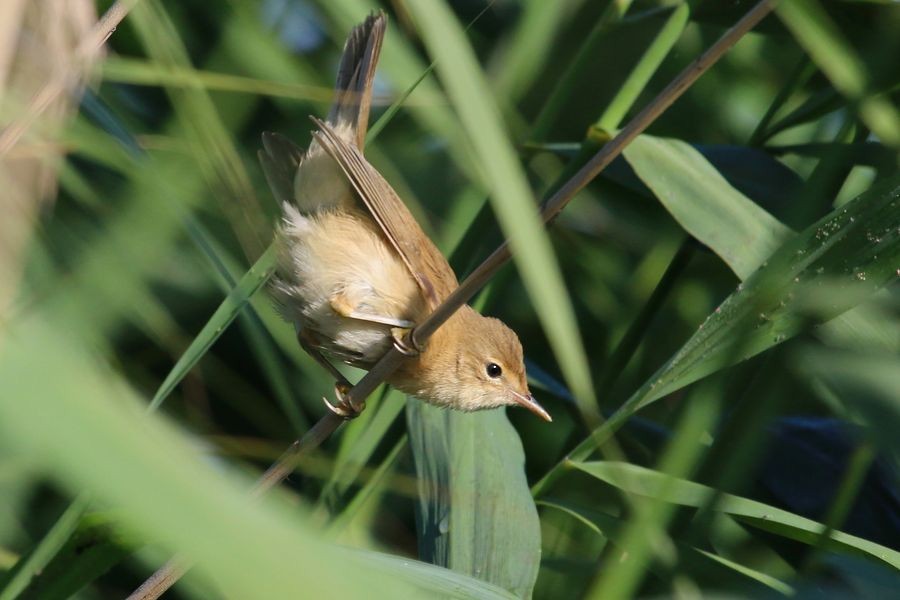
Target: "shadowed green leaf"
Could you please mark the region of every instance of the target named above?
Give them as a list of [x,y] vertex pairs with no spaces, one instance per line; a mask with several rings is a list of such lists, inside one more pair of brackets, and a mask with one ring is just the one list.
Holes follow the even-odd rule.
[[388,554],[368,551],[361,551],[353,554],[361,559],[361,562],[369,565],[388,575],[399,577],[414,586],[419,585],[421,592],[439,593],[440,598],[466,599],[511,600],[518,597],[499,587],[469,576],[463,575],[452,570],[417,561]]
[[538,516],[525,479],[522,443],[502,409],[472,413],[465,413],[433,407],[411,398],[407,404],[407,421],[420,489],[417,507],[417,521],[419,528],[419,552],[422,559],[489,582],[522,597],[529,596],[538,572],[541,548]]
[[624,151],[624,156],[635,172],[685,230],[720,256],[741,279],[745,278],[775,251],[793,232],[733,187],[695,148],[680,140],[657,138],[645,135],[637,137]]

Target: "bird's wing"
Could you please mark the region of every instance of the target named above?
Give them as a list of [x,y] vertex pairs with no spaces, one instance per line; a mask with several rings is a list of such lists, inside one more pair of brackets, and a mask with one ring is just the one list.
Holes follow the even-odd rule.
[[305,151],[285,137],[277,133],[266,132],[262,134],[263,150],[259,151],[258,156],[268,183],[278,203],[288,203],[293,204],[294,196],[294,178]]
[[446,259],[423,231],[404,203],[390,185],[353,144],[344,139],[327,123],[312,117],[319,130],[313,134],[318,143],[335,160],[350,182],[370,214],[401,258],[418,284],[429,305],[434,308],[458,286],[458,282]]

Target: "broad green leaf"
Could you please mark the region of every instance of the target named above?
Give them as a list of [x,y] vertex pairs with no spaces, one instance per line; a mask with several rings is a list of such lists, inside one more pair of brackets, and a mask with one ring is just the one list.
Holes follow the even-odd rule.
[[456,19],[444,3],[433,0],[415,0],[408,5],[422,32],[423,40],[436,62],[436,68],[481,166],[482,181],[490,193],[490,198],[500,224],[509,242],[516,265],[557,358],[559,365],[585,419],[590,423],[597,423],[598,415],[588,363],[570,300],[548,237],[538,216],[531,190],[508,137],[496,105],[488,93],[489,86],[479,66],[473,51]]
[[[5,442],[34,457],[43,472],[66,490],[88,490],[97,502],[115,506],[127,528],[171,551],[176,549],[197,561],[199,571],[238,598],[286,598],[300,590],[313,595],[359,596],[369,591],[362,578],[346,578],[338,549],[323,543],[297,509],[271,496],[263,502],[251,502],[247,495],[250,481],[209,462],[196,448],[189,437],[162,418],[143,414],[143,403],[113,370],[80,342],[67,336],[64,328],[51,325],[36,314],[11,329],[2,346],[0,377],[6,384],[0,401],[0,429]],[[408,594],[409,587],[357,565],[368,574],[363,579],[385,587],[384,594]],[[28,396],[27,404],[17,400]]]
[[[614,487],[636,494],[683,506],[705,507],[714,495],[718,494],[717,490],[688,480],[676,478],[640,466],[623,463],[607,462],[568,462],[569,467],[578,469]],[[721,492],[717,503],[713,504],[714,510],[728,514],[747,524],[772,533],[808,544],[815,544],[824,528],[823,524],[761,502]],[[900,552],[840,531],[834,531],[826,548],[877,559],[900,569]]]
[[524,597],[530,596],[539,568],[541,546],[539,521],[535,505],[529,492],[524,472],[524,457],[521,441],[502,409],[470,413],[441,409],[410,398],[407,405],[407,421],[420,489],[417,507],[420,557],[424,560],[486,581]]
[[659,138],[643,135],[634,140],[624,151],[624,156],[635,172],[685,230],[720,256],[741,279],[745,278],[769,257],[793,232],[737,190],[692,146],[679,140]]
[[[745,335],[738,360],[748,358],[795,335],[802,329],[807,317],[823,323],[842,314],[897,277],[895,259],[900,253],[900,176],[896,176],[831,213],[782,246],[708,317],[693,336],[637,395],[646,395],[637,405],[643,405],[725,366],[723,362],[739,336]],[[827,306],[820,306],[816,315],[805,315],[804,300],[816,294],[816,287],[826,284],[839,286],[843,293],[834,295],[834,301]]]
[[385,574],[401,578],[415,586],[420,586],[420,592],[440,593],[440,598],[500,600],[512,600],[518,597],[501,588],[473,577],[461,574],[452,570],[422,562],[388,554],[370,551],[352,552],[353,557],[358,557],[361,562],[379,570]]
[[[835,210],[784,244],[707,318],[688,341],[600,427],[570,453],[571,459],[584,460],[636,411],[660,398],[724,367],[757,354],[788,339],[814,323],[826,323],[857,305],[897,277],[897,260],[900,255],[900,175],[896,175]],[[810,302],[827,283],[828,303],[817,302],[814,314],[808,313]],[[558,472],[558,466],[536,485],[535,493],[539,494]],[[845,324],[849,318],[859,316],[850,314],[840,317]]]

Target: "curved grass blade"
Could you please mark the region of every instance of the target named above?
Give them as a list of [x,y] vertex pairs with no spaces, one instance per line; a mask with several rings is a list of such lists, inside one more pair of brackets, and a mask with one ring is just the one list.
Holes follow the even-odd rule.
[[567,2],[544,2],[540,0],[525,1],[521,13],[497,62],[502,66],[497,71],[493,82],[497,97],[507,99],[511,104],[519,100],[526,92],[550,56],[546,49],[551,46],[570,17],[577,12],[584,0],[575,0]]
[[[275,398],[291,425],[294,432],[298,435],[309,428],[309,423],[300,410],[287,376],[272,340],[260,316],[251,304],[242,315],[242,325],[252,352],[270,385]],[[226,293],[238,285],[234,274],[238,272],[237,265],[216,242],[202,224],[190,216],[187,220],[187,228],[191,237],[219,276],[219,280]]]
[[29,585],[33,578],[40,574],[44,569],[65,545],[77,529],[80,520],[90,501],[90,495],[83,492],[76,497],[61,516],[28,555],[19,559],[14,568],[5,576],[0,594],[0,600],[12,600],[18,597]]
[[[703,573],[704,577],[710,577],[720,585],[728,589],[737,589],[746,588],[757,593],[775,591],[788,596],[793,592],[791,586],[776,578],[707,551],[679,542],[677,546],[679,550],[679,559],[690,572]],[[585,508],[561,501],[549,500],[537,503],[558,510],[570,515],[600,535],[610,539],[617,543],[621,536],[620,532],[624,524],[621,519],[602,512]]]
[[[728,514],[742,522],[760,529],[807,544],[817,544],[825,525],[784,510],[750,499],[726,493],[720,493],[713,488],[687,480],[673,477],[641,466],[614,462],[573,462],[566,463],[568,467],[580,470],[610,485],[628,492],[674,504],[699,508],[705,506],[714,495],[720,494],[718,502],[714,505],[714,510]],[[900,552],[855,536],[834,530],[826,547],[830,550],[837,550],[880,560],[896,568],[900,568]]]
[[385,387],[376,406],[372,406],[345,428],[341,441],[341,444],[330,473],[319,499],[330,509],[334,510],[347,490],[356,479],[405,406],[403,394],[394,390],[388,391]]
[[67,600],[74,597],[87,585],[105,573],[133,553],[137,541],[123,531],[117,530],[109,518],[99,514],[81,515],[76,529],[48,564],[36,573],[28,588],[21,593],[19,597],[24,599],[57,600]]
[[689,5],[685,3],[674,8],[639,61],[631,71],[616,95],[606,108],[595,124],[598,128],[608,131],[618,128],[621,122],[643,91],[653,75],[679,39],[687,24],[690,11]]
[[362,529],[368,533],[373,525],[372,521],[377,517],[370,508],[383,494],[388,483],[387,476],[396,468],[404,450],[408,449],[408,437],[405,433],[397,442],[387,456],[344,509],[329,525],[327,531],[328,536],[339,537],[347,527],[355,526],[360,521],[366,522]]
[[240,312],[248,301],[268,279],[274,270],[276,253],[274,246],[270,246],[229,293],[173,367],[155,394],[148,407],[150,411],[156,410],[188,372],[192,369]]
[[813,60],[841,93],[858,104],[858,112],[863,121],[885,144],[895,147],[900,146],[900,115],[887,97],[869,95],[869,76],[862,61],[824,9],[816,0],[793,0],[778,4],[776,13]]

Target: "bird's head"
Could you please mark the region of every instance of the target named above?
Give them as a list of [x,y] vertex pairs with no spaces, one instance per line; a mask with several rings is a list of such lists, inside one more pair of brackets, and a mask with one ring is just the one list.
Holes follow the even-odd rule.
[[525,370],[522,346],[516,334],[500,320],[482,316],[472,311],[464,321],[464,328],[455,327],[456,338],[455,359],[452,371],[444,374],[447,381],[452,383],[452,393],[455,397],[454,407],[463,410],[477,410],[509,405],[524,407],[547,421],[552,420],[549,414],[537,402],[529,391]]

